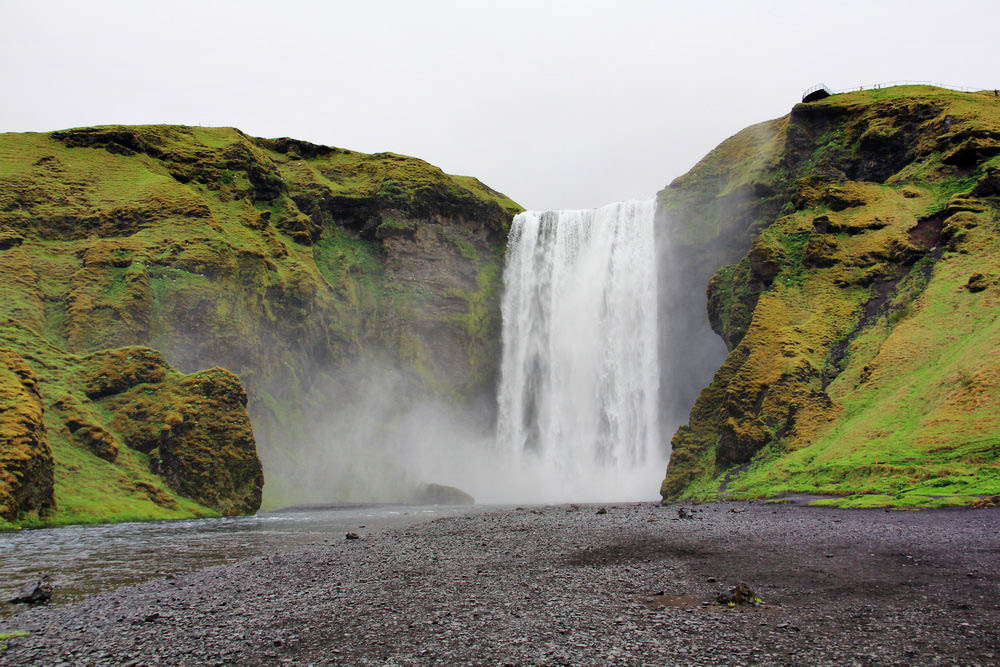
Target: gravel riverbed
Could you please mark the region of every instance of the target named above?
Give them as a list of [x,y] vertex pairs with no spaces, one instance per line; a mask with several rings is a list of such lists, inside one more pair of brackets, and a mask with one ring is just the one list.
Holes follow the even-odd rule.
[[[327,544],[150,581],[94,596],[73,605],[34,609],[1,621],[0,633],[23,629],[32,635],[8,640],[0,664],[146,665],[167,664],[547,664],[859,664],[1000,664],[1000,509],[908,512],[852,511],[757,503],[726,503],[684,507],[692,518],[678,518],[680,507],[648,504],[532,507],[472,513],[399,529],[370,532],[358,529],[359,540],[332,533]],[[765,602],[757,607],[724,607],[712,601],[739,581],[747,582]]]

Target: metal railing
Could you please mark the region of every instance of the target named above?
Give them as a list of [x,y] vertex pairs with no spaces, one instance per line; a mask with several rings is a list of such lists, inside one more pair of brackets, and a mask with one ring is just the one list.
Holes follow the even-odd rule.
[[825,91],[829,95],[835,94],[826,84],[820,83],[806,90],[802,94],[802,98],[803,100],[810,95],[821,90]]
[[953,90],[961,92],[977,92],[987,90],[993,90],[995,88],[958,86],[929,81],[916,81],[903,80],[899,81],[883,82],[870,85],[858,86],[835,91],[831,91],[831,94],[840,94],[864,90],[876,90],[889,87],[908,85],[924,85]]

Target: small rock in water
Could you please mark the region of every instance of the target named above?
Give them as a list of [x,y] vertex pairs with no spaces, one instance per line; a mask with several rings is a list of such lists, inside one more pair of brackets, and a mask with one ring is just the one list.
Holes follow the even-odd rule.
[[431,483],[422,487],[417,493],[415,500],[421,504],[444,505],[457,505],[474,504],[475,500],[473,496],[455,487]]
[[346,539],[349,540],[355,540],[360,539],[360,537],[357,533],[349,532],[347,533],[346,534]]
[[693,519],[692,515],[687,509],[683,507],[679,507],[677,510],[677,517],[680,519]]
[[605,508],[601,508],[597,510],[595,514],[599,515],[603,515],[608,513],[608,510]]
[[40,579],[23,585],[19,590],[16,595],[8,601],[13,604],[36,604],[48,602],[52,596],[53,588],[45,579]]

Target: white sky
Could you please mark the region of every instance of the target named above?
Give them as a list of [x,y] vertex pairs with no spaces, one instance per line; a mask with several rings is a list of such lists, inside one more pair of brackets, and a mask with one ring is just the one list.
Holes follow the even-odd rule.
[[451,173],[474,175],[529,208],[587,208],[622,199],[648,197],[689,168],[719,142],[749,124],[786,114],[805,88],[822,81],[837,89],[907,78],[967,86],[1000,87],[1000,3],[994,1],[730,2],[595,2],[586,0],[522,2],[353,0],[349,2],[174,0],[147,2],[0,0],[0,131],[40,131],[108,123],[166,123],[235,126],[256,136],[287,136],[369,152],[388,150],[423,158]]

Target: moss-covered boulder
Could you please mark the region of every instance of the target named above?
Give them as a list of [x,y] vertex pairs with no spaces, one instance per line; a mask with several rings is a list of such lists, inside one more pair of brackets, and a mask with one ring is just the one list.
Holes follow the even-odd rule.
[[114,348],[80,357],[41,342],[31,332],[9,324],[0,328],[0,340],[7,345],[19,345],[24,351],[19,354],[9,347],[0,347],[0,489],[4,520],[13,525],[47,525],[82,522],[174,518],[253,513],[260,505],[263,477],[246,408],[247,397],[239,380],[226,370],[214,369],[185,375],[168,366],[157,351],[140,347]]
[[44,407],[35,374],[18,353],[9,348],[0,348],[0,518],[12,522],[23,516],[41,516],[54,507],[53,484],[53,461],[43,417]]
[[707,283],[710,326],[726,341],[730,354],[694,403],[688,423],[674,434],[672,456],[661,491],[665,499],[769,496],[789,492],[845,495],[847,505],[864,505],[870,496],[887,505],[969,504],[1000,489],[1000,317],[997,286],[987,278],[1000,268],[1000,205],[991,187],[999,163],[994,144],[1000,136],[1000,107],[993,96],[921,87],[902,87],[840,95],[795,107],[789,116],[751,128],[726,142],[660,194],[660,220],[718,270]]

